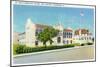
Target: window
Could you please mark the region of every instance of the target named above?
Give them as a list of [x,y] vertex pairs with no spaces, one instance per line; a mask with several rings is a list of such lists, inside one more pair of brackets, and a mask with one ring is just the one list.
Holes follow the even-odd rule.
[[72,36],[72,33],[69,34]]
[[38,46],[38,41],[35,41],[35,45]]
[[41,28],[39,32],[39,33],[42,32]]
[[63,38],[66,38],[66,35],[63,35]]
[[69,38],[72,38],[70,36],[69,34]]
[[68,31],[67,34],[68,35],[69,35]]
[[57,39],[57,43],[60,43],[61,41],[61,37],[58,37]]
[[63,38],[66,38],[66,32],[63,32]]
[[69,41],[67,39],[67,44],[69,44]]
[[64,45],[65,43],[65,41],[63,40]]
[[70,42],[72,45],[72,40]]
[[72,38],[72,35],[69,37]]
[[38,35],[38,31],[36,31],[35,33],[36,37]]

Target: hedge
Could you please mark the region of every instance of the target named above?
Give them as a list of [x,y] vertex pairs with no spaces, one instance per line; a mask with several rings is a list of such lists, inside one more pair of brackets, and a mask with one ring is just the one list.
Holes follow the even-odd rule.
[[76,45],[72,44],[67,44],[69,45],[56,46],[52,46],[54,45],[45,47],[44,46],[42,47],[28,47],[24,45],[18,45],[16,49],[15,50],[16,54],[28,53],[41,51],[49,50],[58,49],[65,48],[74,47]]
[[87,43],[87,45],[93,45],[93,43]]

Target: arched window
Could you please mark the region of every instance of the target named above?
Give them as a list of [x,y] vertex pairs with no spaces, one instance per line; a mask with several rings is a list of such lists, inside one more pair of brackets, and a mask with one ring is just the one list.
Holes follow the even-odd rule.
[[38,41],[35,41],[35,45],[38,46]]
[[58,37],[57,39],[57,43],[60,43],[61,41],[61,37]]

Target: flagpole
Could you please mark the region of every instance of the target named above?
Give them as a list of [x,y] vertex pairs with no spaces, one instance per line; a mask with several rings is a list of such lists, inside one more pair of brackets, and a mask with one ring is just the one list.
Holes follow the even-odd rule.
[[81,28],[82,18],[84,15],[84,14],[81,10],[80,14],[81,18],[80,19],[80,36],[81,34],[81,29],[82,27]]

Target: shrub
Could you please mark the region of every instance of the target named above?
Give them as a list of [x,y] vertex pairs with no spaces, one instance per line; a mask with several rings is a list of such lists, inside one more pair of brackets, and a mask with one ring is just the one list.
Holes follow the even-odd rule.
[[67,48],[76,46],[74,44],[70,44],[65,46],[67,47]]
[[24,53],[24,50],[26,46],[24,45],[18,45],[16,49],[15,50],[17,54]]
[[93,43],[87,43],[87,45],[93,45]]
[[27,47],[24,45],[18,45],[15,51],[16,51],[16,54],[27,53],[36,52],[48,50],[58,49],[65,48],[74,47],[76,45],[72,44],[67,44],[69,45],[56,46],[51,45],[53,46],[47,46],[46,49],[43,45],[43,47]]
[[16,50],[18,46],[18,44],[13,44],[13,54],[15,55],[16,54]]
[[86,44],[81,44],[81,46],[84,46]]
[[78,46],[82,46],[81,45],[80,43],[76,43],[72,45]]

